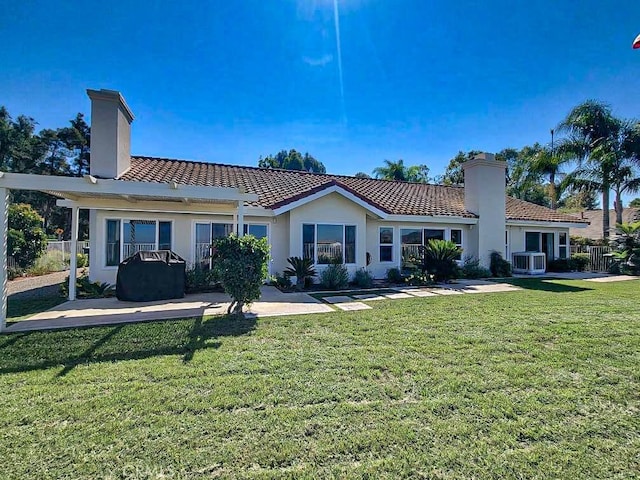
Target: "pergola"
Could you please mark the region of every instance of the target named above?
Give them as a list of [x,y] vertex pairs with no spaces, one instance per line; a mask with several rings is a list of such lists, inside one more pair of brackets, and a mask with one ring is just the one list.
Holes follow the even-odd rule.
[[[136,182],[97,178],[90,175],[74,177],[50,176],[0,172],[0,259],[0,290],[1,295],[0,316],[0,333],[6,328],[7,308],[7,254],[9,194],[11,190],[33,190],[48,193],[59,197],[58,205],[70,208],[72,221],[71,238],[71,251],[75,253],[77,248],[79,209],[101,209],[106,204],[121,204],[117,209],[154,212],[167,211],[167,203],[175,204],[175,209],[170,210],[179,213],[208,213],[219,212],[221,207],[235,216],[237,232],[242,236],[244,227],[245,203],[257,201],[258,195],[245,193],[242,189],[185,185],[174,182],[165,183]],[[70,261],[69,300],[76,300],[76,286],[77,266],[76,255],[72,253]],[[159,202],[163,202],[163,206],[154,206]]]

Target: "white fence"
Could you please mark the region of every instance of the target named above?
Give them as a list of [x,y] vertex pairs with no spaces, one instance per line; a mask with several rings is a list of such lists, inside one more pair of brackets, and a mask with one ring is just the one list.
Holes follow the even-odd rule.
[[604,255],[612,252],[612,248],[608,246],[595,246],[571,245],[570,248],[571,254],[578,253],[585,253],[589,254],[589,259],[590,261],[587,270],[597,272],[607,272],[611,264],[611,258]]
[[[70,259],[71,255],[71,241],[48,241],[47,246],[46,253],[57,252],[61,252],[61,259],[63,263],[67,263]],[[85,249],[89,249],[89,241],[78,241],[77,243],[76,254],[80,254],[85,252]],[[15,259],[11,256],[7,256],[7,268],[16,268],[17,266]]]

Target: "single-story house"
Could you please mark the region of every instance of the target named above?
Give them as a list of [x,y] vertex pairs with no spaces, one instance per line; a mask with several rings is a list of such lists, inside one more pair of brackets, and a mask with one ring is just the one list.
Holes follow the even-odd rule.
[[[351,273],[366,267],[375,277],[383,277],[390,268],[402,266],[403,257],[432,238],[451,240],[463,248],[463,255],[479,258],[484,265],[488,265],[490,252],[497,251],[509,260],[516,251],[544,252],[547,258],[563,258],[569,255],[569,227],[587,225],[578,218],[505,195],[505,164],[490,154],[482,154],[464,164],[465,187],[433,185],[159,158],[130,155],[130,125],[134,118],[121,93],[109,90],[87,90],[91,101],[91,173],[84,178],[54,177],[0,172],[0,210],[4,226],[2,237],[6,257],[6,229],[8,190],[25,189],[45,191],[60,197],[58,204],[72,210],[72,243],[77,239],[78,209],[89,209],[90,226],[91,280],[114,284],[119,263],[134,252],[142,250],[171,249],[191,263],[207,266],[210,243],[214,238],[234,232],[267,238],[271,246],[271,273],[282,272],[290,256],[311,257],[319,270],[335,259],[344,263]],[[70,298],[75,299],[75,282],[71,282]],[[75,274],[73,256],[71,274]]]
[[[596,209],[594,210],[584,210],[575,214],[579,218],[589,225],[585,228],[572,227],[570,230],[570,235],[595,240],[603,240],[603,213],[602,209]],[[623,209],[622,221],[625,223],[632,223],[640,220],[640,208],[627,207]],[[609,213],[610,237],[616,237],[616,211],[610,208]]]

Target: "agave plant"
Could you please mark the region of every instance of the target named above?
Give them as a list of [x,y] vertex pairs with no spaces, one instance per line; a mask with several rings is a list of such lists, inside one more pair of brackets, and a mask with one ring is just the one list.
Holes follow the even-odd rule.
[[456,244],[450,241],[431,239],[425,246],[421,247],[421,268],[423,272],[433,275],[435,281],[447,281],[457,277],[459,273],[459,269],[456,260],[459,259],[462,251]]
[[296,289],[300,290],[304,287],[306,279],[316,276],[316,272],[314,267],[313,260],[309,258],[293,257],[289,257],[287,260],[290,266],[284,270],[284,274],[288,276],[296,276]]

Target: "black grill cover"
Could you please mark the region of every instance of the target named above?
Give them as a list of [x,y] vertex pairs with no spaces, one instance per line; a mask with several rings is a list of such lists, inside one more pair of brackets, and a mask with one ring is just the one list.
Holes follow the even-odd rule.
[[119,264],[117,275],[116,290],[116,295],[119,300],[140,302],[180,298],[185,296],[186,262],[174,252],[167,250],[159,251],[141,251],[126,259]]

